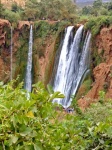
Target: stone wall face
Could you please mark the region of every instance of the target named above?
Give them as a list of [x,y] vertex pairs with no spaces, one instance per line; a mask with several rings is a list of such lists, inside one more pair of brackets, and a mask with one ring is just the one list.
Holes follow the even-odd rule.
[[[91,89],[84,98],[79,100],[79,105],[81,105],[83,107],[87,107],[90,103],[95,101],[98,100],[99,96],[99,91],[104,91],[106,93],[105,98],[108,99],[112,99],[112,27],[108,27],[110,28],[102,28],[99,35],[98,34],[94,40],[93,38],[94,42],[95,45],[94,45],[97,50],[97,56],[101,56],[102,58],[101,62],[96,66],[94,67],[93,72],[94,82],[92,83],[92,87]],[[92,50],[94,50],[94,47],[92,47]]]

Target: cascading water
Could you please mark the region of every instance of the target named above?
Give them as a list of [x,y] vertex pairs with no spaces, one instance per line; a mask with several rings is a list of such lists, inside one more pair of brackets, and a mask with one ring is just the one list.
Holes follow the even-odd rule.
[[[68,59],[67,59],[68,49],[70,49],[69,40],[70,36],[72,32],[72,29],[75,27],[71,26],[67,28],[66,31],[66,32],[62,48],[61,52],[58,66],[57,73],[55,77],[54,84],[54,91],[59,91],[64,94],[66,93],[64,91],[65,89],[67,77],[67,73],[66,72],[68,68],[67,67],[67,60],[70,60]],[[61,99],[54,99],[53,103],[54,102],[57,102],[61,104]]]
[[11,40],[10,53],[10,80],[12,80],[12,52],[13,46],[12,48],[13,42],[12,38],[13,34],[13,28],[11,26]]
[[32,72],[31,74],[32,68],[32,54],[33,40],[33,31],[32,26],[31,24],[30,30],[29,43],[29,49],[28,54],[27,67],[26,71],[25,84],[25,89],[29,92],[31,92],[32,86]]
[[73,88],[72,91],[72,95],[75,95],[77,91],[78,87],[86,75],[89,70],[89,66],[90,62],[88,61],[90,61],[89,56],[90,51],[89,50],[89,46],[91,37],[91,33],[89,32],[88,32],[85,39],[82,52],[80,58],[79,66],[79,70],[78,73],[77,78],[74,79],[74,82],[76,82],[72,84],[76,86],[71,88]]
[[81,83],[85,76],[88,71],[89,65],[89,46],[91,35],[88,31],[82,50],[81,49],[80,43],[82,42],[83,30],[83,25],[81,25],[77,31],[71,43],[69,45],[69,42],[71,38],[72,31],[74,27],[73,26],[69,26],[66,30],[66,32],[62,48],[59,60],[59,62],[56,75],[54,79],[54,86],[53,84],[54,91],[59,91],[65,95],[65,98],[63,99],[54,99],[53,102],[56,102],[60,104],[65,108],[69,107],[71,103],[72,99],[71,100],[71,95],[75,95]]

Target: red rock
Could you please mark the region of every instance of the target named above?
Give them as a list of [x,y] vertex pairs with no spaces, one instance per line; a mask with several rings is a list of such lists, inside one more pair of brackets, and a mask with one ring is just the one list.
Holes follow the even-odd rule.
[[[105,98],[108,99],[112,99],[112,27],[108,28],[105,28],[101,29],[99,36],[98,34],[95,40],[95,43],[98,50],[98,54],[101,55],[102,51],[104,52],[102,57],[104,58],[105,62],[100,63],[99,65],[94,68],[93,73],[95,81],[94,82],[90,91],[85,95],[84,99],[80,99],[78,102],[80,107],[83,109],[84,109],[90,105],[90,103],[94,101],[94,100],[98,100],[99,96],[99,91],[106,91],[106,95]],[[89,98],[89,102],[88,100]]]
[[19,31],[21,29],[22,29],[23,26],[27,26],[30,27],[30,22],[28,21],[19,21],[18,26]]

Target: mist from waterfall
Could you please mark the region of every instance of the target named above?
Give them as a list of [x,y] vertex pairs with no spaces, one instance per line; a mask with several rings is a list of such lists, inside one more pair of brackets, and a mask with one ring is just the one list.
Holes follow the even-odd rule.
[[31,24],[30,29],[29,43],[28,57],[27,62],[26,74],[25,81],[25,89],[29,92],[31,92],[32,88],[32,54],[33,40],[33,31],[32,26]]
[[[91,37],[91,33],[89,32],[88,31],[85,40],[83,38],[84,25],[81,25],[76,32],[75,36],[74,37],[72,36],[73,30],[74,27],[72,26],[67,27],[66,29],[66,33],[65,35],[63,44],[59,60],[59,62],[56,74],[54,79],[54,83],[53,87],[54,91],[59,91],[66,96],[65,97],[64,99],[54,99],[53,102],[57,102],[57,103],[62,105],[65,108],[69,107],[71,104],[72,99],[71,98],[72,95],[76,95],[76,93],[80,85],[87,73],[89,68],[89,53],[90,55],[89,46]],[[82,47],[81,46],[82,42],[83,43],[83,39],[84,40],[84,43]]]

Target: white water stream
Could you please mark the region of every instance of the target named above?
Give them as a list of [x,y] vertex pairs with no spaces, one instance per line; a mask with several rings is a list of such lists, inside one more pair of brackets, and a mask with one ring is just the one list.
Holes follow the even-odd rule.
[[[59,91],[66,96],[65,97],[64,99],[54,99],[53,102],[56,102],[60,104],[65,108],[69,107],[71,103],[72,99],[71,100],[71,95],[75,95],[79,87],[82,80],[89,68],[89,45],[91,37],[91,34],[88,32],[87,34],[83,45],[81,49],[81,47],[83,32],[83,25],[81,25],[76,32],[76,33],[72,40],[71,37],[71,36],[74,27],[73,26],[69,26],[66,30],[66,34],[65,35],[63,44],[59,60],[59,62],[56,75],[55,74],[54,84],[53,89],[54,87],[54,91]],[[74,41],[73,42],[69,42],[70,40]]]
[[30,30],[29,43],[29,49],[28,54],[27,67],[26,71],[25,84],[25,89],[29,92],[31,92],[32,88],[32,54],[33,40],[33,31],[32,26],[31,24]]

